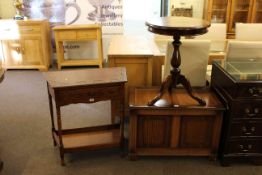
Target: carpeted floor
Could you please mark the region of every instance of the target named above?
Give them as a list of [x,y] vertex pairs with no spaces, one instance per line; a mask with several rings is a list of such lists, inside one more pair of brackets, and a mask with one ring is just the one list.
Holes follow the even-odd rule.
[[[53,146],[51,135],[51,126],[46,86],[46,83],[41,72],[32,70],[15,70],[6,72],[5,80],[0,85],[0,157],[4,162],[4,168],[0,174],[7,175],[111,175],[115,174],[134,175],[228,175],[262,175],[262,166],[257,166],[246,164],[233,164],[229,167],[221,167],[218,162],[213,162],[204,157],[144,157],[140,158],[136,161],[129,161],[126,157],[122,158],[118,149],[111,149],[70,154],[65,154],[66,166],[62,167],[60,163],[59,153],[58,149]],[[110,102],[101,102],[99,103],[90,105],[82,104],[66,106],[62,108],[63,125],[68,128],[76,126],[89,126],[97,124],[107,124],[110,120]]]

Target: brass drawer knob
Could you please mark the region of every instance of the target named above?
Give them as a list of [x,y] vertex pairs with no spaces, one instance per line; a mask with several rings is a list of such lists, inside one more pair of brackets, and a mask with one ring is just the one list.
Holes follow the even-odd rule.
[[254,87],[252,88],[251,88],[247,91],[254,97],[260,96],[262,92],[262,88]]
[[255,127],[251,127],[251,131],[254,132],[255,132],[256,128]]
[[246,132],[247,130],[248,129],[244,126],[241,128],[243,132]]
[[250,113],[250,109],[249,108],[245,108],[245,113],[248,114]]
[[259,108],[254,108],[254,113],[257,114],[259,113]]

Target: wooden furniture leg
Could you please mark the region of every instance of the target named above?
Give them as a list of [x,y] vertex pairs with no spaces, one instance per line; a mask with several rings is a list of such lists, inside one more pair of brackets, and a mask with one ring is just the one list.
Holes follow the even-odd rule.
[[48,82],[47,85],[48,93],[49,105],[51,120],[51,124],[52,128],[51,129],[53,141],[54,146],[57,146],[57,144],[54,137],[53,132],[55,132],[54,117],[53,108],[52,97],[49,90],[48,86]]
[[0,173],[3,168],[3,164],[4,164],[2,160],[0,160]]
[[60,152],[61,164],[63,166],[65,165],[64,156],[64,149],[62,139],[62,126],[61,115],[60,106],[56,106],[57,116],[58,133],[59,141],[59,148]]
[[173,36],[174,40],[172,44],[173,44],[174,50],[173,55],[172,53],[171,65],[173,68],[170,72],[171,75],[166,78],[162,84],[160,90],[159,94],[152,100],[149,102],[148,103],[149,106],[152,106],[162,97],[166,90],[167,88],[169,95],[169,102],[167,102],[163,105],[166,106],[172,106],[174,105],[172,99],[172,88],[176,88],[177,85],[182,84],[183,86],[186,90],[190,97],[197,101],[199,104],[199,105],[203,106],[206,105],[206,102],[202,99],[194,95],[193,92],[190,82],[186,79],[184,75],[181,75],[181,71],[179,67],[181,63],[181,58],[179,48],[181,44],[180,40],[180,36]]

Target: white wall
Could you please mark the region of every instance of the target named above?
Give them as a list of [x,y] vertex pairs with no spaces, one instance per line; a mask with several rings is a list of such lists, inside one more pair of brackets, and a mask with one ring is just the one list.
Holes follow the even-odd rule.
[[13,18],[15,14],[15,9],[13,5],[13,0],[0,0],[0,17],[3,19]]

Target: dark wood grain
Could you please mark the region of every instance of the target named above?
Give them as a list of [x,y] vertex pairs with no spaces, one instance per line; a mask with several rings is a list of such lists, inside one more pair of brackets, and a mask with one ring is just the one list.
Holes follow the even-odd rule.
[[[213,62],[211,81],[211,86],[217,93],[226,106],[228,106],[228,110],[225,114],[223,122],[223,127],[219,149],[219,153],[220,161],[222,166],[227,166],[234,162],[241,160],[245,160],[247,162],[251,162],[261,165],[262,159],[262,94],[254,90],[262,88],[261,74],[257,74],[257,79],[252,78],[252,80],[248,79],[249,78],[242,79],[232,76],[232,71],[227,71],[227,62],[223,62],[223,64],[218,64],[218,62]],[[238,71],[242,76],[241,69]],[[256,77],[255,73],[252,77]],[[252,64],[247,66],[252,67]],[[243,66],[244,70],[247,69]]]
[[216,159],[218,148],[223,113],[225,109],[213,92],[208,89],[196,89],[195,92],[208,102],[205,106],[199,106],[197,102],[188,96],[184,89],[176,89],[173,91],[172,98],[176,105],[167,107],[148,106],[147,104],[148,100],[155,96],[158,92],[158,87],[152,88],[153,87],[144,88],[146,87],[137,88],[139,87],[131,89],[129,101],[130,117],[130,122],[129,126],[130,130],[129,137],[129,153],[130,159],[136,159],[136,156],[143,155],[168,155],[168,156],[172,155],[209,156],[213,159]]
[[[47,81],[47,85],[49,101],[52,129],[52,133],[54,145],[58,145],[60,152],[61,164],[64,165],[64,154],[70,152],[86,150],[91,150],[112,147],[119,147],[123,148],[124,139],[123,134],[124,109],[125,91],[125,82],[127,81],[126,76],[125,68],[117,67],[119,68],[110,68],[90,69],[80,70],[60,71],[56,71],[43,73]],[[68,129],[63,129],[62,122],[62,118],[60,110],[61,107],[66,105],[80,103],[95,103],[104,100],[111,100],[111,118],[112,124],[99,126],[88,127]],[[53,101],[52,99],[54,99],[56,110],[56,118],[54,118]],[[118,113],[119,115],[119,123],[115,124],[116,120],[115,118]],[[55,119],[57,123],[57,128],[55,128]]]
[[[194,35],[199,35],[203,34],[207,32],[207,28],[211,25],[209,22],[201,19],[185,17],[161,17],[157,18],[153,18],[146,22],[149,31],[157,34],[164,35],[169,35],[173,36],[173,40],[172,44],[174,49],[170,63],[172,68],[169,74],[162,83],[158,94],[148,102],[148,105],[153,106],[153,105],[160,106],[173,106],[173,101],[171,96],[173,88],[180,84],[187,90],[187,94],[193,99],[199,103],[199,105],[205,106],[206,102],[202,99],[194,94],[190,83],[185,76],[181,74],[180,66],[182,60],[179,49],[181,44],[182,44],[180,40],[181,36]],[[164,101],[160,98],[166,93],[168,93],[168,99]],[[155,104],[160,100],[162,100],[162,103]]]
[[210,26],[210,22],[200,19],[196,18],[184,17],[163,17],[159,18],[155,18],[151,19],[146,22],[149,31],[157,34],[175,36],[182,36],[195,35],[199,35],[203,34],[207,32],[207,28]]

